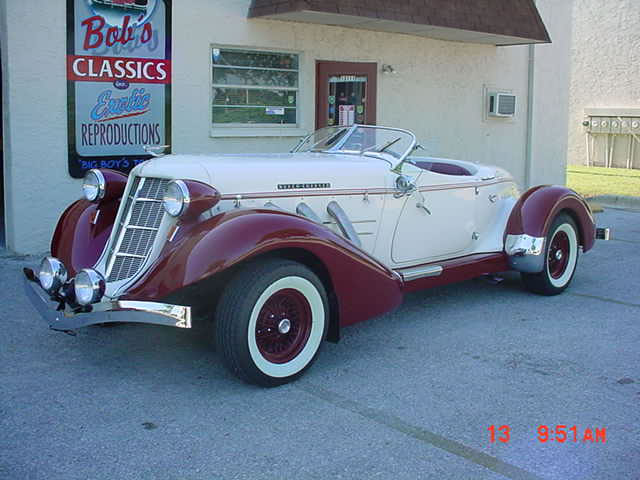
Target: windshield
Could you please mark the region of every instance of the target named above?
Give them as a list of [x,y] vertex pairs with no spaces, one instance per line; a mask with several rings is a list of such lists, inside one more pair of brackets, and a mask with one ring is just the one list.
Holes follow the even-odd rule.
[[335,154],[353,154],[379,157],[389,161],[394,167],[415,149],[416,141],[415,136],[410,132],[403,130],[383,127],[355,125],[350,127],[340,126],[326,127],[315,132],[307,137],[296,147],[295,152],[319,152]]

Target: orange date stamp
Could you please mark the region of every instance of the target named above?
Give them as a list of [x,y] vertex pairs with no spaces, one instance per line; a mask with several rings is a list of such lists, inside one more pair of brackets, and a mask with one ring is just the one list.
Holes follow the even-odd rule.
[[[607,439],[606,427],[589,427],[583,428],[575,425],[571,426],[559,424],[557,425],[539,425],[536,429],[536,437],[539,443],[606,443]],[[487,429],[489,433],[489,443],[509,443],[511,439],[511,427],[508,425],[490,425]]]

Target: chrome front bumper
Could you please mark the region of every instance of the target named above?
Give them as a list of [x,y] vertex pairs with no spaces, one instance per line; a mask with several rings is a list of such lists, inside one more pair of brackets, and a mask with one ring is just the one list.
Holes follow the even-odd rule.
[[191,307],[144,301],[116,300],[102,302],[89,306],[90,311],[83,311],[75,310],[52,299],[48,293],[42,289],[33,270],[24,268],[24,285],[25,293],[35,308],[45,320],[47,320],[51,329],[61,331],[69,331],[86,326],[102,323],[127,322],[144,323],[184,328],[191,328]]

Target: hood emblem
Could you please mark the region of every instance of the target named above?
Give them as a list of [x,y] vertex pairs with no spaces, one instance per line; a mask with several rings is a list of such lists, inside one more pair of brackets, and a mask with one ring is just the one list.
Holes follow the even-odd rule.
[[295,183],[293,184],[278,184],[277,189],[280,190],[288,190],[309,189],[326,189],[331,188],[331,183]]

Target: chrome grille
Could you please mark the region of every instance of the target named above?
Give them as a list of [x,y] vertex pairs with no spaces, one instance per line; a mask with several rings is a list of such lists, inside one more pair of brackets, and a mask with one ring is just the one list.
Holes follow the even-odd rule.
[[164,214],[164,209],[162,205],[162,198],[169,180],[154,178],[144,178],[136,177],[126,199],[114,239],[115,243],[108,262],[109,268],[107,281],[112,282],[124,280],[135,276],[140,270],[143,264],[150,254]]

